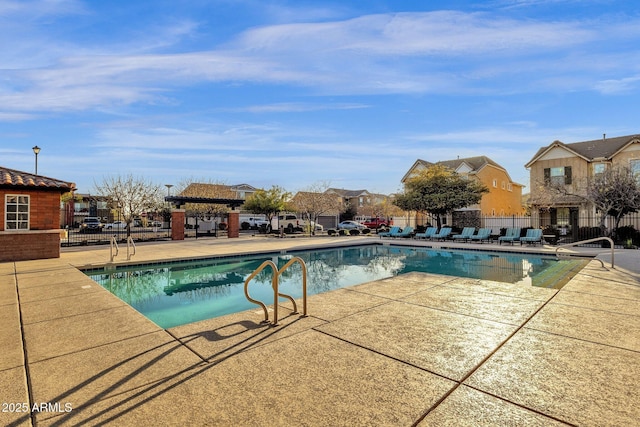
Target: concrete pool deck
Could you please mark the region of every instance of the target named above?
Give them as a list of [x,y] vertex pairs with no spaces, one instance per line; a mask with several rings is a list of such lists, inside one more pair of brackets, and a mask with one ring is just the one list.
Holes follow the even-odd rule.
[[[629,426],[640,418],[640,250],[616,250],[616,269],[603,269],[598,261],[592,261],[559,290],[420,273],[411,273],[309,297],[309,317],[288,313],[281,305],[280,324],[274,328],[261,323],[263,310],[258,309],[163,330],[98,285],[76,268],[107,264],[109,247],[66,249],[59,259],[0,264],[0,388],[2,395],[0,425],[18,426],[101,425],[349,425],[434,426],[449,425],[526,425]],[[279,251],[338,244],[381,241],[373,236],[353,237],[205,239],[138,245],[133,264],[172,259]],[[459,244],[465,248],[552,252],[556,248]],[[451,243],[393,241],[393,243],[454,247]],[[122,245],[115,264],[127,263]],[[609,252],[601,256],[608,267]]]

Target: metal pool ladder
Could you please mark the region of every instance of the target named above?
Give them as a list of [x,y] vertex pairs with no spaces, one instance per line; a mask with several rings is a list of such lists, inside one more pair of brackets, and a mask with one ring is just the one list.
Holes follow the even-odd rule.
[[[116,238],[115,236],[112,236],[110,240],[110,262],[113,262],[114,258],[118,255],[119,250]],[[114,248],[115,250],[115,255],[114,252]]]
[[269,322],[269,317],[266,305],[262,302],[251,297],[248,291],[248,285],[251,280],[267,267],[271,267],[273,272],[272,281],[272,286],[274,293],[273,309],[274,315],[272,326],[278,325],[278,297],[283,297],[289,299],[293,305],[293,314],[298,313],[297,305],[293,297],[279,292],[279,281],[280,275],[292,265],[296,263],[300,263],[302,270],[303,306],[303,317],[307,317],[307,270],[305,262],[299,257],[294,257],[287,262],[280,270],[275,263],[269,260],[263,262],[244,282],[244,293],[248,301],[258,305],[263,309],[265,318],[263,322]]
[[[113,262],[114,258],[118,256],[119,250],[117,240],[115,235],[110,238],[110,262]],[[136,251],[136,247],[133,239],[130,235],[126,240],[127,246],[127,261],[131,260],[131,257],[135,255]],[[114,252],[115,249],[115,254]]]

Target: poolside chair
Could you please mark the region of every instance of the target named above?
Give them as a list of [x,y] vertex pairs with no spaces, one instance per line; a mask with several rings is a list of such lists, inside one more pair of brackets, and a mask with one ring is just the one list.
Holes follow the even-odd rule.
[[429,227],[422,233],[417,233],[412,237],[419,239],[426,239],[430,238],[437,232],[437,228],[435,227]]
[[526,236],[520,238],[520,243],[522,247],[523,242],[530,244],[542,243],[542,230],[540,229],[527,229]]
[[455,241],[457,240],[461,240],[466,242],[475,232],[475,227],[464,227],[461,233],[459,234],[452,235],[452,239]]
[[407,238],[411,237],[414,231],[414,228],[410,226],[407,226],[399,232],[391,235],[391,237],[395,238],[399,237],[403,238]]
[[502,242],[508,242],[512,244],[513,244],[514,241],[518,241],[520,239],[520,235],[521,229],[517,227],[513,228],[507,228],[505,236],[500,236],[498,239],[500,246]]
[[430,238],[433,240],[444,240],[450,236],[452,230],[451,227],[442,227],[439,232],[435,234]]
[[482,243],[482,241],[487,240],[485,241],[490,242],[491,236],[491,228],[480,228],[477,233],[469,237],[469,241],[470,240],[474,242],[476,241]]
[[380,232],[379,231],[378,236],[383,237],[390,237],[392,233],[397,233],[400,231],[400,227],[398,226],[394,226],[388,231],[384,232]]

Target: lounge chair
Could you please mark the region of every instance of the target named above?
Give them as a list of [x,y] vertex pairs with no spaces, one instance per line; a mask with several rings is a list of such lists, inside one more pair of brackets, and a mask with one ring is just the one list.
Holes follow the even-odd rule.
[[437,232],[437,228],[435,227],[429,227],[422,233],[416,233],[413,238],[423,239],[427,239],[432,237]]
[[540,229],[527,229],[526,236],[520,238],[520,243],[522,247],[523,242],[530,244],[542,243],[542,230]]
[[400,227],[398,226],[394,226],[388,231],[384,232],[380,232],[379,231],[378,236],[383,237],[390,237],[392,233],[397,233],[400,231]]
[[442,227],[439,232],[435,234],[430,238],[433,240],[444,240],[450,236],[452,230],[451,227]]
[[517,227],[513,228],[507,228],[505,236],[500,236],[498,239],[500,246],[502,242],[508,242],[512,244],[520,239],[520,235],[521,229]]
[[485,240],[490,243],[491,235],[491,228],[480,228],[477,233],[469,237],[469,240],[473,241],[477,241],[481,243]]
[[410,238],[414,231],[414,228],[410,226],[407,226],[399,232],[395,233],[396,234],[391,234],[391,237],[395,238],[399,237],[404,238]]
[[452,239],[455,241],[457,240],[461,240],[466,242],[475,232],[475,227],[464,227],[461,233],[459,234],[452,235]]

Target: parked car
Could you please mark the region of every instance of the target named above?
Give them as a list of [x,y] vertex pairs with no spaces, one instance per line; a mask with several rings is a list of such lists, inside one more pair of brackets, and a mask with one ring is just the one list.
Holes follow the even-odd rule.
[[105,224],[103,228],[106,229],[111,229],[122,230],[126,228],[126,222],[122,221],[114,221],[113,223],[109,223]]
[[80,225],[79,233],[97,233],[102,232],[103,226],[98,217],[86,217]]
[[161,223],[163,222],[159,221],[155,220],[157,221],[150,221],[149,224],[150,227],[159,228],[161,228],[163,224]]
[[393,224],[391,220],[389,220],[381,218],[370,218],[362,222],[366,227],[373,229],[377,229],[381,227],[388,227]]
[[347,230],[351,230],[355,229],[360,230],[367,228],[366,226],[362,224],[355,221],[347,220],[348,221],[343,221],[338,224],[337,228],[340,229]]

